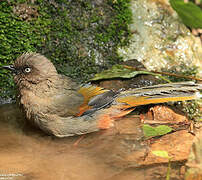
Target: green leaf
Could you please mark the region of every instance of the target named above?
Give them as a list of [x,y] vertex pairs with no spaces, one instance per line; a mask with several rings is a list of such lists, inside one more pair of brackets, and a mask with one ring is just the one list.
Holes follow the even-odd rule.
[[151,137],[158,136],[158,135],[155,130],[155,128],[149,125],[145,124],[143,127],[143,132],[145,137]]
[[193,3],[189,1],[188,3],[185,3],[184,0],[170,0],[170,3],[172,7],[178,14],[182,20],[184,24],[192,28],[202,28],[202,10],[197,6]]
[[159,150],[155,151],[152,151],[152,155],[153,154],[159,157],[170,159],[170,156],[169,156],[167,151]]
[[159,150],[155,151],[152,151],[152,155],[153,154],[159,157],[165,158],[169,160],[168,165],[168,167],[166,175],[166,180],[170,180],[170,176],[171,166],[171,158],[173,158],[169,156],[167,151]]
[[158,134],[159,135],[163,135],[168,133],[172,131],[173,129],[171,127],[164,125],[160,125],[156,127],[155,126],[155,130]]
[[153,127],[149,125],[145,124],[143,127],[144,136],[147,137],[152,137],[164,135],[172,131],[173,129],[168,126],[164,125],[160,125],[156,127]]
[[95,77],[90,80],[91,81],[101,80],[104,79],[121,78],[131,78],[136,76],[137,75],[142,74],[146,74],[158,76],[163,79],[167,81],[166,79],[158,74],[152,73],[153,72],[143,71],[136,71],[131,67],[130,69],[130,66],[127,67],[123,65],[113,65],[111,69],[105,70],[100,73],[96,74]]

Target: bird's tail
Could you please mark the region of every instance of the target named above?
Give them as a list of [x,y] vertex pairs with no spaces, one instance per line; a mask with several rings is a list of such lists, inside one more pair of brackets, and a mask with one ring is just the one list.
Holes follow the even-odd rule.
[[171,83],[165,84],[161,84],[153,86],[144,87],[130,90],[121,92],[119,96],[116,99],[117,102],[122,103],[128,104],[130,107],[142,105],[151,104],[161,103],[173,101],[183,101],[195,99],[198,99],[202,97],[202,94],[200,94],[200,90],[202,90],[202,84],[196,84],[193,82],[187,81],[189,82]]
[[145,87],[133,89],[125,91],[120,92],[120,94],[115,98],[114,102],[111,107],[106,109],[105,111],[104,118],[101,114],[100,117],[100,123],[99,128],[104,129],[108,128],[111,123],[112,125],[114,120],[123,116],[124,116],[132,111],[133,111],[136,106],[151,104],[163,103],[173,101],[183,101],[202,98],[201,97],[200,90],[202,90],[202,84],[196,84],[193,82],[181,82],[179,83],[160,84],[158,85]]

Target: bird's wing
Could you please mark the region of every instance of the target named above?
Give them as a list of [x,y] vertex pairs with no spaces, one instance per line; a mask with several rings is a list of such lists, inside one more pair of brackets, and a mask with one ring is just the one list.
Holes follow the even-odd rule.
[[84,98],[84,100],[82,104],[79,109],[79,111],[77,115],[78,116],[84,115],[95,112],[97,110],[107,106],[108,105],[113,102],[114,98],[116,97],[117,93],[111,90],[108,90],[100,87],[89,85],[88,85],[81,87],[78,91]]
[[61,75],[60,78],[55,85],[56,93],[55,93],[50,97],[51,101],[50,110],[52,114],[56,114],[61,117],[75,116],[75,114],[77,114],[79,110],[79,108],[84,101],[84,99],[83,95],[78,92],[78,90],[80,86],[69,78]]
[[80,116],[84,115],[91,114],[99,109],[105,107],[111,103],[114,99],[117,93],[113,91],[105,89],[104,88],[88,84],[83,86],[79,86],[73,81],[69,78],[65,76],[61,76],[61,78],[57,85],[56,89],[58,89],[57,93],[52,97],[51,98],[53,103],[51,107],[52,111],[53,110],[52,114],[56,113],[60,116],[62,117],[75,116]]
[[78,113],[80,105],[82,104],[84,99],[82,95],[77,92],[77,90],[71,89],[69,90],[65,90],[58,93],[51,97],[50,96],[52,102],[50,106],[50,113],[55,114],[56,114],[59,116],[64,117],[73,116]]

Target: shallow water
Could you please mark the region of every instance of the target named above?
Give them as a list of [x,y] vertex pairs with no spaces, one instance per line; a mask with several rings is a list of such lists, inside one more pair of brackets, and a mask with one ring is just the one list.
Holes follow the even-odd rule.
[[[126,156],[135,150],[141,150],[142,146],[138,143],[141,137],[138,125],[139,125],[139,121],[125,121],[119,125],[115,125],[115,127],[109,130],[85,135],[75,147],[74,143],[81,137],[72,137],[59,139],[45,134],[39,130],[27,125],[23,116],[20,112],[16,105],[9,104],[0,106],[0,175],[9,177],[12,179],[21,179],[25,180],[38,179],[76,180],[117,179],[117,174],[121,174],[123,170],[131,166],[136,166],[137,162],[133,161],[127,160]],[[132,122],[132,128],[124,128],[131,126]],[[128,179],[127,177],[120,179]]]

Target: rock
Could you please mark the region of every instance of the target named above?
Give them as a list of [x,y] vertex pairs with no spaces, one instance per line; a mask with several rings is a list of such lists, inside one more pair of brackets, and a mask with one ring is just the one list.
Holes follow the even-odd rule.
[[202,179],[202,129],[201,129],[197,132],[192,145],[190,154],[188,160],[187,165],[188,169],[185,180],[197,180]]
[[194,136],[186,130],[183,130],[168,134],[156,140],[154,143],[150,145],[150,149],[146,158],[144,162],[142,162],[142,165],[146,165],[158,163],[167,163],[168,161],[168,159],[166,158],[158,157],[153,154],[152,151],[167,151],[169,156],[171,157],[171,161],[183,161],[187,160],[192,144],[192,142],[194,138]]
[[125,60],[132,59],[136,59],[144,64],[145,67],[149,70],[159,70],[159,71],[163,68],[167,69],[173,66],[178,66],[183,63],[188,67],[194,65],[199,66],[199,75],[202,75],[202,65],[201,61],[202,57],[202,48],[201,43],[199,38],[194,37],[181,21],[177,15],[172,9],[167,0],[152,1],[150,0],[131,0],[131,8],[133,15],[133,22],[130,26],[131,31],[133,32],[131,42],[128,48],[119,48],[118,52]]
[[151,107],[150,107],[148,112],[145,114],[143,119],[144,123],[155,124],[159,123],[160,124],[181,124],[179,123],[185,124],[189,124],[188,119],[184,113],[173,107],[170,107],[166,105],[155,105]]

